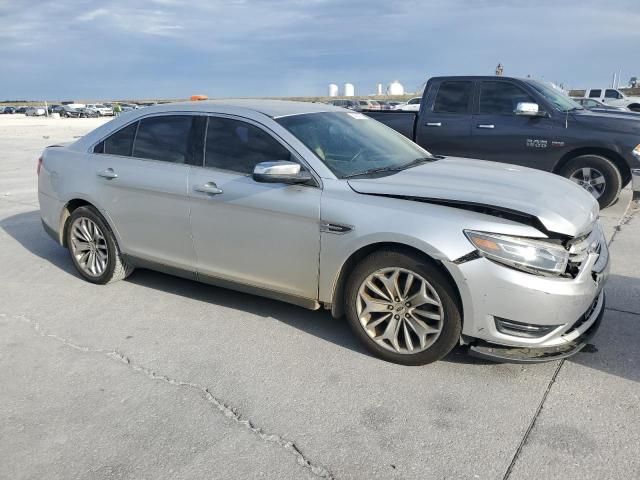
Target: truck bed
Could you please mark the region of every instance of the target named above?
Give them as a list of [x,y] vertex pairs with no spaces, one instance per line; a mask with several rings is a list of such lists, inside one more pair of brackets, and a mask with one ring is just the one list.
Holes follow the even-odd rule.
[[362,113],[390,127],[399,132],[413,141],[415,138],[415,125],[418,112],[406,111],[382,110],[380,111],[363,111]]

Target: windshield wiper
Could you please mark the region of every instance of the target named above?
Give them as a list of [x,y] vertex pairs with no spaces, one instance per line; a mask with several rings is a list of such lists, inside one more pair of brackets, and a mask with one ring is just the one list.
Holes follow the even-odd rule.
[[361,172],[358,172],[342,176],[343,179],[350,178],[372,174],[379,173],[392,172],[396,172],[400,171],[425,163],[437,160],[437,157],[421,157],[413,160],[403,165],[390,167],[381,167],[369,169]]

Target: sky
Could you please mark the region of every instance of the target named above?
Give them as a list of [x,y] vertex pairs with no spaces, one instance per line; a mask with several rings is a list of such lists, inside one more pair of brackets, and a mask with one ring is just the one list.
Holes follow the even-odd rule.
[[624,85],[632,75],[640,77],[640,0],[223,0],[54,0],[0,0],[0,99],[119,99],[184,98],[197,93],[212,97],[291,96],[326,95],[328,83],[354,83],[357,96],[375,93],[376,84],[399,80],[409,92],[417,90],[431,75],[492,74],[500,61],[509,76],[530,76],[578,88],[610,85],[613,72],[621,70]]

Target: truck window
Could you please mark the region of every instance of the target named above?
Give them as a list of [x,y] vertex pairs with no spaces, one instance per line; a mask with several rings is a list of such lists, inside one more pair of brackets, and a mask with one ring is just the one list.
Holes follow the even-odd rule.
[[469,113],[469,101],[471,97],[472,81],[443,81],[440,86],[434,104],[433,111],[436,113]]
[[589,98],[600,98],[601,94],[601,89],[591,89],[589,93]]
[[491,81],[485,81],[481,83],[480,94],[480,106],[479,113],[484,114],[512,114],[516,111],[517,104],[523,102],[536,103],[526,91],[515,85],[507,82]]
[[619,99],[623,97],[621,95],[617,90],[613,89],[606,89],[605,92],[605,98],[615,99]]

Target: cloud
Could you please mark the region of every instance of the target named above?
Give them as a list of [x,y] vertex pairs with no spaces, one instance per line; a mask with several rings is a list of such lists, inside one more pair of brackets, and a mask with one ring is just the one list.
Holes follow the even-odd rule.
[[[80,95],[98,98],[114,96],[184,96],[192,91],[206,91],[211,96],[289,95],[322,94],[328,82],[353,82],[360,93],[371,93],[377,83],[399,78],[410,89],[418,88],[430,74],[490,74],[500,61],[509,75],[531,75],[575,86],[607,82],[613,70],[623,69],[623,76],[637,74],[636,50],[640,40],[640,11],[635,0],[536,0],[349,0],[192,0],[187,3],[174,0],[102,0],[98,7],[89,0],[39,0],[27,9],[15,2],[0,2],[0,51],[4,73],[0,83],[3,90],[17,96],[74,97]],[[81,69],[82,75],[68,75],[68,65]]]

